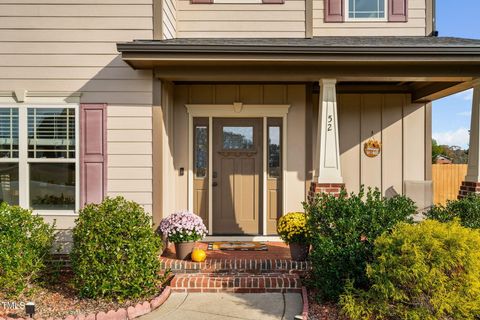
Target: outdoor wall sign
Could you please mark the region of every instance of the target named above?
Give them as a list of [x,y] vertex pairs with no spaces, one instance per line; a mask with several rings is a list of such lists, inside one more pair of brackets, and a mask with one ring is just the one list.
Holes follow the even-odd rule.
[[365,155],[372,158],[378,156],[381,152],[381,144],[378,140],[371,138],[364,144],[364,151]]

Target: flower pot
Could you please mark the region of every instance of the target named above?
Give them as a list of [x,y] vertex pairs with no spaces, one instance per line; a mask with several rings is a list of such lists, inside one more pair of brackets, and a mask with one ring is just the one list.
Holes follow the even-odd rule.
[[189,260],[191,256],[192,251],[195,245],[195,241],[191,241],[189,242],[185,242],[175,243],[176,258],[182,260]]
[[299,261],[305,261],[309,253],[310,246],[309,244],[297,243],[290,243],[289,246],[292,260]]

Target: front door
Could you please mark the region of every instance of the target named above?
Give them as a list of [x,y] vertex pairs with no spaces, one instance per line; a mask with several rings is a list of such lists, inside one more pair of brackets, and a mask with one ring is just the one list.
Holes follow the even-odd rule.
[[213,164],[212,179],[213,213],[213,233],[229,235],[260,235],[260,220],[262,208],[262,174],[263,170],[262,161],[263,153],[262,118],[213,118]]

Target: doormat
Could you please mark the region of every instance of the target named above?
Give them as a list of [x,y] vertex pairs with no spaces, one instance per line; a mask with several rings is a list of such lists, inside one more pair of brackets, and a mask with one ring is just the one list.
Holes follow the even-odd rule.
[[208,250],[217,250],[238,251],[268,251],[267,245],[263,242],[243,241],[220,241],[216,242],[208,242]]

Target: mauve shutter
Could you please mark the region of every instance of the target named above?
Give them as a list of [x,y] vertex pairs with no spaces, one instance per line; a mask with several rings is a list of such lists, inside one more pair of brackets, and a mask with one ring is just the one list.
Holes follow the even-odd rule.
[[106,193],[107,162],[106,129],[106,111],[107,109],[105,104],[80,104],[80,162],[81,206],[90,203],[99,203],[103,200]]
[[389,0],[389,6],[388,13],[389,11],[388,19],[389,21],[394,22],[406,22],[408,19],[408,0]]
[[344,20],[344,14],[343,5],[344,1],[349,1],[347,0],[325,0],[324,3],[324,18],[325,22],[343,22]]

